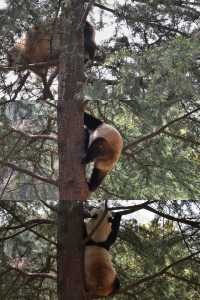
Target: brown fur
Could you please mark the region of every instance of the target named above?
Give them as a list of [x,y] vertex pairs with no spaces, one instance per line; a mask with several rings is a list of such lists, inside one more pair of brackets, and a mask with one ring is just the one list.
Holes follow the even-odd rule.
[[[92,246],[89,245],[85,247],[85,268],[86,284],[86,288],[89,293],[92,297],[103,297],[112,294],[114,287],[114,283],[117,276],[116,272],[113,267],[112,262],[112,258],[108,250],[104,248],[97,246],[92,245]],[[91,237],[93,241],[98,242],[102,242],[106,240],[111,232],[111,224],[108,219],[112,216],[110,212],[106,214],[103,220],[102,217],[104,213],[104,209],[93,209],[91,213],[91,219],[86,225],[87,234],[89,235],[98,223],[101,219],[102,220],[101,224],[100,224],[95,232]],[[92,217],[96,215],[98,216],[95,219]]]
[[[30,64],[50,62],[49,66],[33,67],[29,67],[32,71],[41,76],[46,73],[49,67],[56,66],[58,65],[58,60],[61,52],[62,38],[61,25],[61,21],[59,18],[57,22],[48,22],[38,25],[33,26],[30,30],[25,33],[16,43],[13,48],[10,49],[7,54],[9,66],[20,65],[26,66],[26,65]],[[86,22],[88,30],[89,30],[91,35],[91,39],[94,39],[94,31],[92,34],[91,30],[95,31],[94,30],[92,25]],[[91,40],[90,46],[86,50],[88,52],[91,46],[94,52],[96,48],[95,40]]]
[[111,294],[113,291],[113,284],[115,279],[117,275],[112,265],[111,256],[107,250],[103,248],[94,246],[87,246],[85,250],[85,265],[86,283],[86,287],[92,296],[99,297],[107,296]]
[[[48,24],[43,24],[39,26],[34,26],[27,32],[16,42],[15,46],[8,51],[8,61],[10,66],[16,65],[23,65],[47,62],[50,60],[57,59],[60,53],[61,35],[59,31],[59,23],[54,25],[54,26],[50,23],[46,23]],[[46,73],[48,67],[31,67],[30,69],[39,75]],[[50,64],[52,67],[55,63]]]
[[[105,172],[110,172],[117,162],[119,160],[123,145],[123,141],[122,137],[118,131],[113,127],[107,124],[104,123],[100,126],[93,132],[89,147],[91,145],[94,140],[98,141],[98,138],[101,138],[101,142],[102,152],[103,154],[96,158],[95,163],[95,168],[96,168]],[[104,142],[102,142],[102,139],[104,139]]]

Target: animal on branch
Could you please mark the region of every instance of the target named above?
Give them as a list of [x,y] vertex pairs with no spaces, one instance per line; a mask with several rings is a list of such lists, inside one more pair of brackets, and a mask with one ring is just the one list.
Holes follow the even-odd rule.
[[[12,48],[7,52],[8,63],[10,67],[18,65],[28,68],[38,75],[42,77],[46,74],[49,67],[57,66],[60,53],[62,49],[62,40],[63,36],[62,32],[61,19],[56,22],[47,22],[40,25],[35,25],[20,38]],[[95,55],[95,51],[97,48],[95,41],[95,33],[94,26],[86,20],[84,27],[84,39],[85,59],[85,63],[88,59],[93,60]],[[26,66],[29,64],[36,64],[39,63],[48,63],[45,65],[37,66]]]
[[123,145],[123,140],[121,135],[117,129],[110,125],[105,123],[102,121],[85,112],[84,114],[85,136],[86,134],[85,150],[86,154],[82,161],[87,164],[94,161],[94,166],[88,185],[90,191],[95,191],[101,183],[105,177],[113,168],[117,162],[119,160]]
[[113,216],[110,211],[105,212],[104,208],[99,208],[97,209],[92,209],[90,218],[88,222],[85,222],[87,240],[85,248],[85,267],[86,289],[89,294],[93,299],[96,298],[108,296],[113,294],[119,290],[120,286],[120,282],[112,263],[112,257],[109,251],[111,246],[115,241],[117,237],[119,229],[121,219],[121,215],[117,213]]

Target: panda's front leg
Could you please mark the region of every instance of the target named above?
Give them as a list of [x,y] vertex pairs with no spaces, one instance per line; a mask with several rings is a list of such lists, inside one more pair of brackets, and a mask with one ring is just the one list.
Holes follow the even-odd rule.
[[100,158],[102,159],[106,154],[106,150],[107,148],[105,144],[106,144],[106,142],[104,138],[99,138],[94,141],[86,152],[86,156],[82,159],[82,163],[86,163],[85,164],[95,161]]

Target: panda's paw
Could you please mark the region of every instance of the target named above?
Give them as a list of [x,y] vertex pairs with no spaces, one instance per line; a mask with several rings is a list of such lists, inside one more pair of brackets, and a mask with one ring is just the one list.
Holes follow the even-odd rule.
[[87,155],[83,157],[81,161],[82,164],[87,164],[91,162],[91,161],[88,157]]
[[87,162],[87,157],[86,156],[82,158],[81,162],[82,164],[86,164]]

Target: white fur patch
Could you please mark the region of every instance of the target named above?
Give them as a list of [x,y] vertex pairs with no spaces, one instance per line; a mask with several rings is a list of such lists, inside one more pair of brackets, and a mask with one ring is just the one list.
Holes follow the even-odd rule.
[[113,127],[112,126],[105,123],[104,123],[101,125],[95,130],[90,134],[89,146],[98,138],[103,138],[107,141],[111,148],[113,152],[113,157],[109,157],[109,158],[106,162],[105,158],[104,160],[98,159],[95,162],[95,167],[96,167],[101,170],[108,172],[112,169],[118,160],[119,160],[123,145],[123,141],[122,137],[118,131]]
[[[104,218],[99,226],[92,236],[92,240],[93,240],[96,242],[101,242],[106,241],[111,232],[111,229],[112,225],[109,221],[108,219],[113,216],[112,215],[111,212],[107,212]],[[88,236],[90,234],[101,219],[103,216],[105,212],[104,208],[100,208],[96,209],[93,209],[90,214],[91,214],[91,217],[95,215],[97,215],[96,219],[92,218],[88,221],[86,225],[87,232]]]

